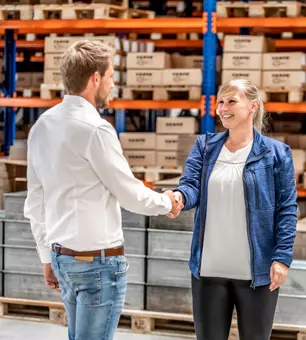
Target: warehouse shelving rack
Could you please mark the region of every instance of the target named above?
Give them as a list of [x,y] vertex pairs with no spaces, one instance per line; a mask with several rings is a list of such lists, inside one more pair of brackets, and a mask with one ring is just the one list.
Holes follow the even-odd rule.
[[[301,32],[306,29],[306,18],[302,17],[298,18],[216,18],[216,0],[204,1],[203,18],[166,18],[144,19],[110,19],[94,20],[90,19],[72,20],[24,20],[0,21],[0,34],[5,34],[5,41],[0,43],[0,48],[4,48],[5,62],[5,75],[4,87],[6,91],[7,98],[0,98],[0,106],[5,108],[4,141],[4,153],[8,154],[9,147],[13,143],[15,136],[15,108],[21,107],[28,108],[50,107],[60,102],[61,99],[46,100],[38,98],[15,98],[16,84],[16,46],[28,48],[43,48],[43,40],[30,41],[16,40],[17,34],[37,33],[35,34],[62,33],[80,34],[87,33],[105,34],[110,33],[203,33],[203,40],[163,40],[155,42],[156,46],[170,48],[183,47],[202,48],[205,62],[203,64],[203,75],[202,96],[200,101],[191,101],[177,100],[173,101],[123,100],[115,100],[110,103],[110,107],[116,110],[116,129],[118,133],[124,131],[125,125],[125,109],[165,109],[178,108],[187,109],[196,108],[201,110],[201,132],[214,130],[215,95],[216,87],[215,81],[216,77],[216,58],[217,32],[232,33],[239,33],[239,28],[250,28],[250,32],[280,32],[284,31]],[[268,112],[287,112],[306,113],[306,103],[286,103],[273,102],[264,104]],[[291,50],[299,48],[306,48],[306,40],[275,40],[276,48]]]

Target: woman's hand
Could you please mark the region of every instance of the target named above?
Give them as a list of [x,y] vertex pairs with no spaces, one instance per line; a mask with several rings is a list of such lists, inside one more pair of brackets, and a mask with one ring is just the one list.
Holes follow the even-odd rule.
[[270,269],[270,275],[271,283],[269,288],[271,292],[275,290],[281,286],[285,281],[288,274],[288,267],[285,265],[279,262],[274,261]]

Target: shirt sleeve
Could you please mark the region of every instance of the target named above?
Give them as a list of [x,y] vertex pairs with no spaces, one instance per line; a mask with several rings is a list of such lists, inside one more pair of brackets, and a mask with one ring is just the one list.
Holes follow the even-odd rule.
[[151,216],[162,215],[169,213],[172,208],[172,204],[170,198],[165,194],[158,193],[146,187],[143,182],[135,178],[130,168],[128,163],[123,154],[121,146],[115,131],[111,125],[102,125],[94,131],[87,149],[87,158],[92,165],[94,170],[105,186],[117,199],[123,208],[134,213]]
[[24,208],[24,213],[25,217],[29,218],[31,226],[32,233],[36,243],[39,256],[42,263],[51,263],[51,248],[47,240],[46,236],[45,219],[44,198],[43,189],[41,184],[36,174],[35,169],[32,162],[32,157],[30,143],[31,145],[31,139],[29,139],[28,148],[28,157],[27,176],[27,180],[28,190]]

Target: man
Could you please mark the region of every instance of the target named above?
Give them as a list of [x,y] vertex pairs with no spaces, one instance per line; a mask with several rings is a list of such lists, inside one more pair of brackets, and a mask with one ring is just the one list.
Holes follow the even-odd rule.
[[146,187],[134,177],[123,154],[115,131],[112,126],[100,117],[96,108],[107,108],[108,98],[114,86],[113,80],[112,49],[98,42],[79,41],[66,52],[61,61],[61,73],[66,93],[62,103],[46,111],[38,120],[30,133],[28,141],[28,194],[25,206],[25,216],[29,218],[40,258],[44,265],[45,282],[49,288],[60,290],[67,311],[69,340],[113,339],[126,294],[126,273],[128,266],[124,253],[120,206],[132,212],[146,215],[171,214],[176,217],[183,205],[175,201],[174,193],[159,194]]

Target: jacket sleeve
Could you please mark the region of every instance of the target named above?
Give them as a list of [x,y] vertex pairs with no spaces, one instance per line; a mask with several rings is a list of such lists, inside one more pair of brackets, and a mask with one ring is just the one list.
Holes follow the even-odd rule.
[[185,200],[184,205],[184,210],[188,210],[193,208],[197,206],[200,198],[201,182],[202,171],[203,165],[203,155],[204,145],[206,141],[206,134],[198,137],[192,148],[188,157],[185,163],[184,174],[180,180],[179,185],[174,191],[180,191],[183,195]]
[[275,223],[275,246],[272,258],[272,261],[278,261],[290,267],[293,257],[293,246],[296,233],[297,215],[297,195],[294,174],[294,170],[291,149],[286,145],[286,152],[276,173],[276,200]]

